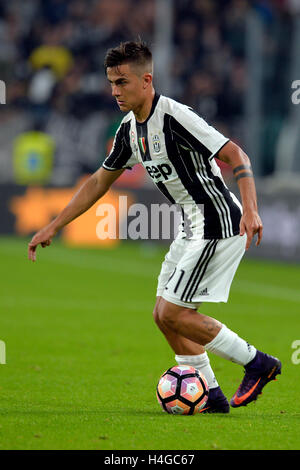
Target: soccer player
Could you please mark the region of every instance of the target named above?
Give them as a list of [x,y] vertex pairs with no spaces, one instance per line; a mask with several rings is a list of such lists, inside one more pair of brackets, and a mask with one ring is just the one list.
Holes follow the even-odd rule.
[[[250,161],[242,149],[209,125],[190,108],[155,92],[152,81],[153,75],[152,53],[143,42],[125,42],[107,52],[104,65],[107,77],[111,85],[112,94],[121,111],[127,112],[116,133],[113,148],[101,167],[80,188],[69,203],[56,218],[33,237],[28,247],[29,260],[36,261],[36,249],[39,244],[43,247],[50,245],[52,239],[60,229],[90,208],[97,200],[103,196],[113,183],[124,171],[138,163],[142,164],[155,184],[171,203],[181,206],[183,223],[164,260],[158,281],[157,297],[153,315],[156,323],[175,353],[175,359],[179,365],[187,364],[199,369],[207,379],[209,387],[209,398],[204,412],[229,413],[229,404],[219,385],[211,367],[207,351],[245,367],[245,376],[230,402],[232,407],[244,406],[256,399],[265,385],[281,372],[281,364],[279,360],[258,350],[214,318],[197,312],[202,302],[227,302],[231,283],[244,252],[248,249],[253,238],[257,236],[256,246],[260,243],[262,236],[262,223],[258,214],[255,187]],[[239,188],[242,204],[226,187],[215,158],[227,163],[231,166]]]

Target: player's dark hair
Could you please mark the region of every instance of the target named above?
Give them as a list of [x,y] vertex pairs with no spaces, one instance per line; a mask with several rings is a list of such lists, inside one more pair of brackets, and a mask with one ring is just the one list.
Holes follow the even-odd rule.
[[123,64],[128,63],[133,63],[139,66],[145,66],[151,64],[152,66],[152,54],[145,42],[140,40],[138,41],[131,41],[123,42],[117,47],[109,49],[106,54],[104,63],[105,71],[106,72],[108,67],[117,67]]

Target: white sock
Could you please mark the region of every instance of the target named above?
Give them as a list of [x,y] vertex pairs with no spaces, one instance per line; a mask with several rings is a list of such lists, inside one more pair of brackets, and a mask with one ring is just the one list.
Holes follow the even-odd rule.
[[242,339],[235,333],[229,329],[223,323],[221,330],[213,340],[205,345],[205,349],[219,356],[244,366],[252,360],[255,356],[256,352],[256,348],[248,343]]
[[219,385],[216,379],[213,371],[210,365],[210,361],[206,352],[199,355],[190,355],[192,356],[184,355],[175,355],[175,359],[179,365],[189,365],[197,369],[203,374],[207,381],[208,385],[210,389],[218,387]]

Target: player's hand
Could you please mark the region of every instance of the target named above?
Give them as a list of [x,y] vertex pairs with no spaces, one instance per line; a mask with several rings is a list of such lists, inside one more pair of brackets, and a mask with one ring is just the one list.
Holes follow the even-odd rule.
[[263,229],[263,225],[260,217],[256,211],[247,212],[243,213],[240,223],[240,235],[242,236],[246,233],[247,237],[246,250],[248,250],[251,244],[253,238],[257,233],[256,247],[260,244],[262,237]]
[[28,259],[32,261],[36,261],[36,249],[39,244],[44,248],[51,245],[52,239],[56,234],[56,231],[50,226],[46,226],[34,235],[32,239],[28,245]]

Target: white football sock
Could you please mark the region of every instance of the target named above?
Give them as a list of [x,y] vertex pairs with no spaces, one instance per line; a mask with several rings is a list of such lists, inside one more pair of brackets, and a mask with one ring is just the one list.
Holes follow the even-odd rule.
[[219,356],[244,366],[250,362],[255,356],[256,352],[256,348],[248,343],[242,339],[235,333],[229,329],[223,323],[221,330],[213,340],[205,345],[205,349]]
[[213,371],[210,365],[210,361],[206,352],[199,355],[175,355],[175,359],[179,365],[189,365],[197,369],[203,374],[207,381],[208,385],[210,389],[218,387],[219,385],[216,379]]

